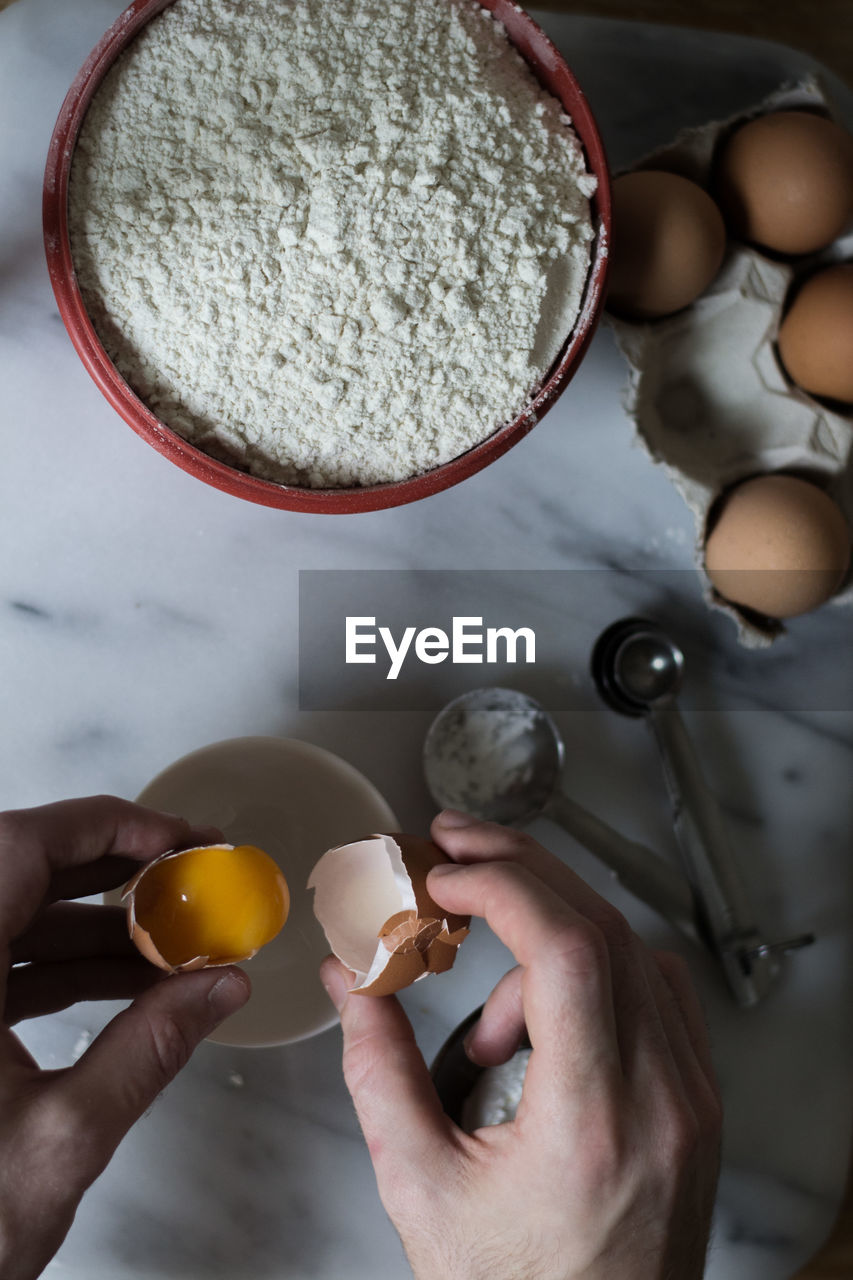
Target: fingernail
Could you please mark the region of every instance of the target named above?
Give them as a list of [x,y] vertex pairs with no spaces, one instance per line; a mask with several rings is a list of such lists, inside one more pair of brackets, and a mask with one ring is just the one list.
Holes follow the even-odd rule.
[[442,826],[449,828],[461,828],[476,825],[480,820],[464,812],[452,809],[446,809],[437,815],[436,821]]
[[340,1012],[346,1003],[349,992],[345,977],[338,968],[331,965],[324,967],[321,972],[321,981],[336,1009]]
[[235,1012],[245,1004],[250,995],[250,984],[246,975],[240,970],[232,969],[223,974],[211,989],[208,995],[208,1001],[217,1020],[221,1020]]
[[442,862],[432,867],[428,873],[429,877],[443,877],[451,873],[465,869],[463,865],[452,862]]

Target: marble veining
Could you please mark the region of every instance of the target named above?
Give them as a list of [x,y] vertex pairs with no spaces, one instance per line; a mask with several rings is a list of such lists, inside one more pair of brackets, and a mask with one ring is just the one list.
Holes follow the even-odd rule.
[[[42,174],[50,133],[65,91],[90,48],[123,7],[122,0],[22,0],[0,13],[0,117],[13,123],[0,134],[0,372],[4,459],[0,476],[0,711],[0,808],[101,791],[132,796],[168,762],[205,743],[249,733],[299,736],[341,754],[373,779],[407,828],[424,830],[431,814],[418,763],[429,711],[299,710],[297,680],[299,569],[517,569],[526,571],[524,601],[538,624],[560,637],[560,661],[519,684],[550,705],[568,744],[567,786],[574,797],[627,833],[676,858],[663,781],[650,735],[602,707],[586,676],[590,644],[603,625],[628,612],[647,611],[677,627],[691,664],[684,712],[725,813],[757,916],[770,937],[814,928],[819,942],[791,960],[767,1002],[748,1015],[735,1010],[706,957],[689,956],[707,1006],[727,1109],[724,1164],[707,1280],[784,1280],[825,1236],[842,1187],[853,1121],[853,995],[850,753],[853,748],[853,689],[849,672],[849,615],[832,607],[795,623],[771,654],[743,656],[729,621],[706,611],[692,570],[692,518],[664,476],[633,443],[621,402],[626,369],[605,327],[564,397],[517,448],[465,484],[410,507],[350,517],[303,516],[253,506],[208,488],[162,459],[121,422],[86,375],[57,317],[38,230]],[[133,1132],[84,1201],[69,1239],[46,1273],[57,1280],[405,1279],[409,1269],[376,1196],[372,1173],[340,1071],[337,1029],[292,1047],[254,1052],[207,1044]],[[781,46],[587,19],[540,15],[575,70],[598,116],[612,162],[622,166],[685,126],[728,115],[813,64]],[[508,952],[477,923],[452,975],[423,983],[402,996],[427,1059],[509,964]],[[25,1041],[48,1068],[72,1061],[118,1006],[81,1005],[26,1026]],[[542,818],[532,830],[619,905],[650,943],[684,949],[662,921],[624,892],[592,857]],[[840,105],[850,113],[851,97],[832,81]]]

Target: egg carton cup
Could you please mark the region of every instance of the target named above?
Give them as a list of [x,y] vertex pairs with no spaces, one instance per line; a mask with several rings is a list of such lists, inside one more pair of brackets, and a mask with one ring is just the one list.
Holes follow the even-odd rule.
[[[824,264],[853,257],[853,237],[850,233],[819,253],[787,263],[730,239],[724,264],[709,288],[685,310],[654,322],[631,322],[606,314],[630,370],[622,402],[634,424],[636,438],[654,462],[661,465],[693,514],[696,529],[695,560],[706,604],[734,619],[739,641],[748,648],[768,647],[785,630],[783,625],[727,603],[714,589],[704,569],[704,541],[709,512],[722,491],[738,481],[757,474],[786,471],[813,478],[834,498],[853,528],[853,415],[838,413],[792,384],[779,363],[776,346],[784,303],[793,280]],[[838,119],[817,77],[810,77],[781,87],[756,106],[730,118],[680,132],[671,143],[643,157],[632,169],[658,168],[676,172],[709,189],[717,141],[734,127],[773,110],[811,108]],[[853,605],[853,581],[850,574],[830,605]]]

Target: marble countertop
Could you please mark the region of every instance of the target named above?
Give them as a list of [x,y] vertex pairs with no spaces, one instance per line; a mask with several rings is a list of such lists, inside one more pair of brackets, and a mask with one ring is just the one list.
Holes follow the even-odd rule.
[[[300,569],[523,570],[530,607],[560,658],[527,684],[550,705],[567,739],[571,795],[627,833],[675,856],[659,764],[644,726],[617,718],[599,703],[587,676],[589,647],[600,629],[623,614],[644,611],[672,625],[708,677],[701,696],[687,697],[686,716],[726,816],[760,922],[773,938],[813,928],[819,943],[789,960],[777,988],[758,1010],[736,1010],[708,963],[692,961],[709,1013],[727,1110],[724,1169],[707,1275],[712,1280],[783,1280],[828,1231],[843,1182],[853,1118],[850,796],[853,706],[846,664],[850,613],[833,607],[792,624],[789,636],[763,656],[739,650],[730,621],[705,611],[691,565],[692,519],[664,476],[636,446],[620,402],[626,369],[604,327],[568,392],[531,435],[491,468],[456,488],[407,508],[350,517],[305,516],[253,506],[207,487],[161,458],[123,424],[92,384],[64,332],[47,279],[40,229],[41,176],[50,133],[64,93],[88,51],[123,6],[122,0],[19,0],[0,16],[0,412],[5,450],[0,482],[1,808],[102,791],[133,797],[164,765],[200,745],[245,734],[301,737],[341,754],[379,786],[406,829],[425,829],[432,810],[420,776],[419,755],[430,708],[300,710],[298,683],[298,576]],[[207,1044],[128,1138],[108,1171],[87,1195],[68,1240],[46,1275],[69,1280],[244,1280],[245,1276],[403,1280],[409,1270],[376,1196],[370,1165],[341,1076],[339,1032],[256,1052]],[[803,56],[770,44],[548,14],[541,19],[569,59],[596,111],[613,164],[623,164],[689,125],[744,107],[808,64]],[[476,929],[452,975],[422,983],[403,996],[427,1059],[507,966],[507,954],[483,929]],[[82,1005],[28,1025],[25,1040],[46,1067],[72,1061],[113,1009]],[[612,883],[604,869],[557,828],[540,819],[536,833],[622,907],[646,939],[681,946],[656,917]],[[460,576],[455,612],[465,612],[466,576]]]

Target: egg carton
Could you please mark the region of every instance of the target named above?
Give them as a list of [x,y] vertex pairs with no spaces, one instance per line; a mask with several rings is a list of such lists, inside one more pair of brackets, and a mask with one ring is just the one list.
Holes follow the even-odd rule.
[[[608,314],[607,319],[630,369],[623,403],[634,424],[637,439],[654,462],[662,466],[694,516],[696,531],[695,560],[707,604],[734,619],[740,642],[750,648],[767,647],[785,627],[728,603],[715,591],[704,569],[704,540],[709,511],[722,492],[737,481],[758,474],[784,470],[814,478],[833,496],[853,528],[853,415],[837,413],[792,384],[777,359],[776,342],[784,303],[793,279],[831,261],[853,257],[853,235],[845,235],[820,253],[788,263],[730,239],[721,271],[702,296],[682,312],[653,322],[631,322]],[[723,133],[767,111],[807,107],[838,118],[816,76],[782,86],[754,107],[728,119],[681,131],[671,143],[643,157],[633,168],[658,168],[676,172],[709,189],[715,147]],[[853,579],[850,575],[829,604],[853,605]]]

